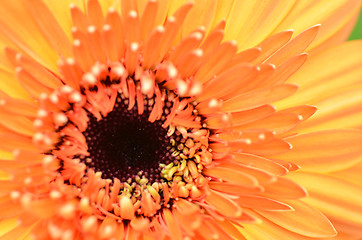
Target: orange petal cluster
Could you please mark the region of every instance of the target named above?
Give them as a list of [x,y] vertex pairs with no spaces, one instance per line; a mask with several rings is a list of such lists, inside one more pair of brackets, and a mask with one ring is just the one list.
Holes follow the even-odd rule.
[[[288,82],[307,60],[306,50],[312,46],[321,25],[313,25],[292,38],[293,30],[270,33],[250,47],[250,40],[237,32],[225,36],[225,31],[231,31],[230,23],[221,19],[215,24],[191,26],[189,16],[194,16],[201,3],[178,3],[174,5],[162,0],[134,1],[122,1],[120,10],[114,6],[104,11],[101,0],[86,0],[86,11],[76,4],[71,4],[68,13],[72,20],[70,33],[57,18],[57,14],[43,0],[24,0],[27,15],[46,43],[57,54],[44,57],[29,46],[0,20],[0,28],[11,42],[4,50],[4,60],[18,80],[21,98],[14,97],[8,92],[0,92],[0,148],[4,153],[0,163],[0,219],[4,221],[17,220],[19,224],[5,233],[1,239],[14,239],[31,236],[37,239],[173,239],[256,239],[285,236],[290,239],[328,238],[338,234],[329,219],[350,234],[356,234],[362,209],[353,200],[361,191],[360,187],[338,181],[337,177],[318,174],[343,170],[360,163],[362,132],[358,130],[327,130],[313,133],[297,134],[306,120],[316,112],[316,106],[296,104],[278,111],[273,102],[281,104],[298,91],[298,85]],[[120,104],[125,104],[129,110],[136,108],[138,116],[146,114],[150,123],[160,122],[170,140],[170,154],[175,160],[170,163],[160,164],[162,182],[151,182],[142,173],[132,179],[105,178],[90,165],[86,132],[91,116],[101,121]],[[353,192],[348,199],[340,200],[321,185],[329,182]],[[215,10],[218,6],[217,1],[210,1],[207,6]],[[245,21],[234,11],[229,18]],[[341,213],[337,213],[339,202],[347,206]],[[320,194],[326,197],[328,204],[321,203]],[[250,18],[257,26],[261,19]],[[281,18],[285,15],[289,5],[285,5]],[[235,6],[242,6],[242,1],[236,1]],[[250,48],[239,51],[244,44]],[[300,168],[309,172],[294,172]],[[227,40],[233,36],[239,41]],[[328,111],[320,121],[329,116]],[[293,21],[291,14],[286,21]]]

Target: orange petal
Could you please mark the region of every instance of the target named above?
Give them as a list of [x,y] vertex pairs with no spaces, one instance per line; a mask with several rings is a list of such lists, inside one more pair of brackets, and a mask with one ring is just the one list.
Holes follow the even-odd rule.
[[[233,237],[233,239],[243,240],[247,240],[245,238],[232,223],[226,220],[222,221],[216,221],[216,223],[220,228],[223,231],[229,235]],[[226,238],[220,238],[224,240]]]
[[228,141],[228,145],[227,146],[233,151],[240,151],[251,145],[263,143],[265,143],[274,139],[274,135],[273,135],[272,131],[264,129],[246,129],[244,130],[232,132],[225,132],[218,134],[218,138]]
[[122,24],[122,20],[120,16],[117,11],[110,9],[107,14],[106,18],[105,23],[110,26],[114,34],[113,33],[113,38],[116,44],[116,51],[117,51],[116,55],[119,56],[123,56],[124,54],[125,47],[124,44],[124,32]]
[[216,182],[213,181],[209,182],[209,187],[214,190],[228,194],[237,196],[241,195],[250,194],[259,194],[263,192],[263,188],[260,186],[253,187],[249,187],[237,185],[232,184],[224,182]]
[[347,168],[353,165],[361,160],[362,150],[362,131],[356,130],[331,130],[327,131],[323,131],[304,134],[291,137],[284,139],[288,141],[293,147],[291,151],[275,156],[276,158],[292,162],[302,167],[303,170],[315,172],[325,172],[334,171]]
[[16,70],[16,75],[20,83],[23,87],[29,94],[30,95],[35,98],[39,98],[41,94],[46,93],[46,94],[50,94],[51,93],[51,89],[45,86],[34,78],[32,75],[25,70],[20,67],[19,66]]
[[84,11],[85,4],[83,0],[67,0],[63,1],[51,0],[46,0],[48,1],[44,1],[44,2],[57,20],[61,27],[64,31],[70,38],[71,29],[73,26],[69,9],[69,5],[71,4],[76,5],[80,9]]
[[125,196],[121,196],[120,203],[120,216],[124,219],[125,219],[129,220],[134,218],[134,208],[132,202],[129,197]]
[[[18,205],[20,204],[14,204],[13,200],[8,197],[5,198],[7,199],[1,199],[1,201],[0,206],[2,210],[0,218],[2,220],[19,216],[25,212],[23,208]],[[3,182],[2,180],[1,182]],[[3,196],[2,198],[4,198]]]
[[270,115],[275,112],[275,108],[273,106],[269,105],[264,105],[259,107],[244,111],[231,113],[232,123],[235,126],[249,123],[266,117]]
[[[50,88],[54,89],[63,86],[62,82],[61,82],[60,78],[43,66],[32,59],[28,58],[21,54],[17,53],[15,57],[16,61],[16,63],[15,64],[21,67],[26,71],[31,73],[32,76],[38,81],[44,85]],[[8,51],[12,51],[10,50],[8,49]]]
[[216,74],[224,69],[225,68],[223,67],[228,65],[229,61],[235,54],[237,50],[236,42],[232,41],[228,41],[221,44],[219,46],[216,51],[214,51],[213,55],[208,58],[204,59],[204,61],[197,73],[195,74],[194,81],[199,81],[202,83],[206,82],[209,80]]
[[316,25],[314,26],[309,28],[304,31],[298,35],[285,45],[269,58],[266,61],[266,62],[278,65],[292,57],[303,52],[311,43],[314,39],[318,32],[320,27],[320,25]]
[[237,218],[241,216],[242,214],[242,210],[235,202],[224,195],[220,193],[214,192],[216,191],[211,190],[209,194],[205,197],[205,201],[210,205],[217,211],[222,215],[229,218]]
[[246,110],[258,107],[282,99],[286,98],[295,93],[298,88],[296,85],[286,84],[278,85],[269,88],[259,89],[245,93],[230,99],[224,101],[222,108],[223,111],[229,111],[233,112]]
[[176,10],[174,14],[165,21],[164,26],[166,30],[165,29],[165,34],[162,38],[161,41],[161,45],[158,60],[156,61],[160,61],[169,50],[173,43],[173,41],[176,37],[188,13],[192,7],[192,3],[186,3]]
[[260,47],[253,47],[255,48],[250,48],[238,53],[233,57],[229,63],[229,64],[230,65],[225,68],[227,69],[231,68],[238,64],[243,63],[250,63],[257,59],[260,55],[262,50]]
[[204,35],[204,31],[199,30],[201,31],[197,31],[193,32],[182,40],[174,49],[170,54],[169,59],[172,62],[176,65],[179,64],[181,59],[185,57],[186,53],[190,52],[198,48],[203,39]]
[[223,26],[225,22],[226,21],[222,21],[214,30],[206,35],[204,40],[200,47],[203,51],[205,56],[210,56],[213,54],[216,47],[219,46],[224,36]]
[[33,150],[37,151],[38,149],[34,146],[31,138],[23,136],[21,136],[17,134],[7,133],[0,133],[0,142],[2,143],[0,148],[3,150],[8,151],[12,151],[16,149],[20,149]]
[[302,121],[303,121],[311,117],[317,110],[317,108],[313,106],[306,105],[303,105],[299,106],[293,107],[285,109],[284,109],[278,112],[284,112],[293,113],[297,114]]
[[291,76],[306,62],[307,58],[308,55],[306,53],[302,53],[290,58],[284,62],[279,65],[270,79],[266,82],[266,86],[269,86],[283,83]]
[[158,5],[157,12],[154,24],[154,26],[161,25],[165,22],[165,18],[166,20],[168,13],[169,15],[169,10],[168,5],[171,3],[167,0],[161,0],[157,1]]
[[235,128],[237,130],[249,129],[258,128],[266,129],[271,131],[276,135],[281,134],[287,132],[296,126],[300,121],[298,114],[290,113],[277,112],[263,119],[258,120],[244,125],[241,125]]
[[245,196],[239,196],[239,197],[236,201],[239,205],[245,207],[257,210],[268,211],[289,211],[293,210],[293,208],[287,204],[276,200],[260,196],[251,196],[253,195],[248,196],[244,195]]
[[161,40],[165,33],[165,29],[162,27],[158,27],[160,28],[157,28],[152,32],[151,33],[145,44],[144,59],[143,66],[147,68],[150,67],[154,67],[152,66],[156,64],[156,58],[157,60],[159,50],[161,46]]
[[214,168],[206,169],[202,172],[208,176],[214,177],[222,180],[227,181],[233,184],[239,185],[247,187],[253,187],[257,186],[257,179],[252,176],[232,169],[219,167],[212,167]]
[[[28,203],[23,203],[23,207],[29,212],[34,215],[38,218],[42,219],[46,219],[54,216],[57,210],[57,205],[55,200],[51,199],[40,199],[38,200],[33,200]],[[58,211],[60,215],[66,217],[68,213],[63,213],[65,209],[61,207]],[[63,206],[67,205],[68,204],[64,204]]]
[[200,210],[198,206],[194,204],[181,198],[179,200],[175,202],[175,205],[178,210],[181,214],[187,215],[190,214],[194,214]]
[[[202,219],[201,214],[189,215],[184,215],[181,211],[177,210],[174,210],[173,213],[178,222],[179,223],[181,228],[187,233],[192,236],[194,234],[194,230],[198,228],[202,223]],[[192,219],[192,221],[189,220]]]
[[[115,236],[115,233],[117,229],[117,225],[116,220],[111,217],[106,217],[102,222],[99,227],[98,231],[98,235],[102,237],[103,238],[111,238]],[[132,226],[132,221],[131,224]]]
[[275,181],[277,179],[274,175],[267,172],[261,169],[257,168],[253,166],[249,166],[241,164],[236,163],[232,161],[220,161],[220,165],[217,166],[223,168],[228,168],[239,172],[241,173],[250,175],[257,179],[259,183],[263,184],[268,184]]
[[292,201],[286,201],[286,203],[292,207],[296,211],[282,211],[278,212],[260,211],[258,210],[257,212],[276,224],[291,231],[305,236],[318,238],[335,236],[337,233],[332,225],[328,219],[321,213],[317,210],[299,200],[294,200]]
[[87,10],[89,22],[90,25],[93,25],[100,29],[102,28],[104,22],[104,18],[100,4],[101,3],[97,0],[88,0],[87,5]]
[[262,169],[268,172],[278,175],[284,175],[289,171],[285,167],[272,160],[255,155],[244,153],[233,153],[232,158],[233,156],[233,160],[239,163],[244,164],[249,166],[253,166],[257,168]]
[[154,27],[155,22],[157,14],[157,9],[159,5],[159,2],[157,1],[147,1],[146,5],[144,7],[143,11],[140,11],[141,18],[140,19],[140,30],[142,41],[148,40],[147,39],[150,33]]
[[265,39],[265,40],[258,45],[262,50],[261,54],[257,59],[252,62],[254,63],[261,63],[270,56],[278,50],[289,41],[293,33],[292,29],[287,31],[283,31]]
[[165,208],[163,211],[163,213],[164,219],[168,228],[172,239],[175,240],[182,240],[182,233],[180,228],[176,221],[175,217],[173,214],[169,209]]
[[256,76],[257,72],[256,68],[248,64],[242,63],[222,73],[216,77],[209,81],[204,85],[202,93],[197,97],[197,101],[202,101],[211,98],[219,98],[232,92],[236,91],[241,86],[250,81]]
[[22,116],[12,116],[3,112],[0,112],[1,125],[2,125],[11,130],[17,133],[28,136],[33,136],[34,132],[33,122],[27,118]]
[[144,232],[148,230],[150,226],[150,222],[148,218],[139,217],[137,218],[133,218],[130,223],[130,226],[134,229],[139,232]]
[[[259,89],[265,88],[265,86],[270,86],[269,81],[274,74],[276,69],[275,65],[267,63],[263,63],[256,66],[259,71],[258,75],[256,77],[253,81],[250,81],[244,85],[240,87],[239,93],[240,92],[246,92],[254,90]],[[235,94],[231,94],[231,96],[228,95],[226,98],[237,96]]]
[[285,141],[280,139],[274,139],[270,141],[257,144],[253,144],[248,146],[243,147],[243,152],[258,155],[264,156],[273,155],[286,152],[290,150],[291,149],[291,145]]
[[[204,220],[198,229],[196,230],[199,235],[202,236],[203,239],[219,239],[219,236],[213,225],[210,221]],[[199,239],[199,237],[195,237],[198,239]]]
[[307,191],[300,185],[286,178],[282,177],[278,177],[276,181],[267,185],[263,186],[265,190],[262,194],[263,195],[277,198],[286,199],[297,199],[305,197],[308,195]]

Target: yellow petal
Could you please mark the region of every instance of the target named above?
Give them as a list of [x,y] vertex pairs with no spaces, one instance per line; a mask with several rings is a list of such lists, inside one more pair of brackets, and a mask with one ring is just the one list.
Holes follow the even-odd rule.
[[310,196],[304,199],[305,202],[317,208],[325,214],[331,219],[338,220],[339,223],[344,225],[355,231],[361,229],[362,223],[362,187],[335,177],[329,176],[323,174],[296,172],[288,175],[290,179],[304,186],[307,190]]
[[252,212],[254,216],[261,220],[260,223],[256,224],[243,224],[242,228],[238,227],[238,230],[245,236],[247,240],[259,240],[263,239],[274,240],[280,239],[281,235],[283,239],[294,240],[310,240],[313,238],[306,237],[296,233],[289,231],[286,229],[277,225],[271,221],[256,213]]
[[[231,236],[235,238],[233,239],[244,240],[245,240],[244,236],[238,230],[235,225],[226,220],[222,221],[217,221],[216,223],[220,228]],[[223,239],[222,237],[221,239]]]
[[330,175],[352,183],[358,185],[362,187],[361,172],[362,174],[362,161],[358,163],[349,168],[345,169],[330,173],[328,174]]
[[361,85],[356,86],[357,83],[360,83],[362,72],[361,64],[362,60],[362,41],[357,40],[344,43],[315,55],[310,57],[307,61],[294,75],[289,78],[288,82],[299,84],[299,88],[297,93],[287,99],[278,102],[275,106],[283,108],[303,104],[315,104],[330,96],[355,88],[362,90]]
[[354,165],[362,159],[362,131],[358,130],[329,130],[298,135],[284,139],[294,147],[290,151],[273,157],[297,164],[305,171],[318,172],[329,172],[347,168]]
[[17,218],[13,218],[9,219],[0,221],[0,236],[1,236],[6,233],[13,229],[17,226]]
[[29,100],[29,95],[22,87],[19,83],[14,74],[11,72],[6,71],[2,69],[0,69],[0,80],[1,78],[0,85],[0,89],[6,93],[7,94],[14,98],[19,98]]
[[5,0],[7,1],[2,1],[0,11],[1,18],[0,23],[0,28],[2,33],[0,41],[4,42],[10,46],[15,46],[35,59],[56,73],[58,68],[57,66],[58,54],[44,37],[36,22],[27,8],[27,0],[13,1]]
[[311,44],[310,48],[312,48],[319,45],[338,31],[355,13],[359,11],[361,5],[359,0],[336,0],[332,1],[326,0],[317,1],[311,0],[301,0],[296,2],[292,10],[279,26],[274,31],[274,33],[289,29],[294,29],[297,34],[309,27],[316,24],[322,24],[321,29],[315,41]]
[[298,132],[302,133],[305,132],[310,132],[318,130],[323,130],[339,128],[362,128],[362,106],[361,108],[362,100],[362,85],[354,85],[355,88],[332,96],[325,99],[314,104],[319,107],[317,112],[307,121],[297,127]]
[[[67,35],[70,40],[71,34],[71,29],[73,25],[69,9],[70,4],[73,4],[77,6],[81,9],[84,10],[85,4],[84,5],[85,0],[64,0],[60,1],[56,0],[46,0],[44,2],[53,14],[64,31]],[[102,1],[100,2],[104,2],[106,1]]]
[[[308,53],[312,55],[320,52],[339,44],[346,41],[350,35],[355,26],[359,16],[360,15],[358,9],[357,10],[354,15],[353,15],[348,19],[346,19],[346,22],[340,26],[340,27],[335,33],[324,40],[320,44],[315,46],[312,42],[311,46],[313,47],[312,49],[308,49]],[[322,28],[322,32],[323,30],[325,28]],[[318,35],[317,38],[318,40]]]
[[228,17],[232,8],[233,4],[234,4],[235,0],[220,0],[218,1],[217,2],[217,10],[215,13],[214,20],[212,26],[213,27],[214,27],[222,21],[225,21]]
[[207,31],[211,28],[210,27],[214,19],[215,13],[217,10],[217,1],[203,0],[197,0],[199,1],[194,1],[194,6],[193,6],[185,20],[182,30],[182,36],[185,36],[195,29],[195,26],[201,26],[205,27]]
[[[39,0],[27,0],[26,3],[30,13],[46,39],[53,48],[57,51],[59,55],[66,57],[70,57],[71,53],[70,36],[67,36],[63,30],[60,26],[59,23],[52,13],[43,1]],[[39,14],[40,11],[43,14]]]
[[289,0],[268,0],[264,1],[235,1],[226,22],[225,35],[226,40],[236,39],[238,43],[239,50],[241,50],[252,47],[261,42],[272,33],[273,29],[280,24],[280,23],[290,11],[293,6],[295,1]]
[[322,214],[317,210],[313,208],[299,200],[292,201],[284,201],[289,205],[296,211],[283,211],[279,212],[259,211],[258,212],[265,217],[276,224],[289,230],[296,233],[300,234],[304,236],[320,238],[321,237],[326,237],[335,236],[337,233],[332,225],[328,219]]

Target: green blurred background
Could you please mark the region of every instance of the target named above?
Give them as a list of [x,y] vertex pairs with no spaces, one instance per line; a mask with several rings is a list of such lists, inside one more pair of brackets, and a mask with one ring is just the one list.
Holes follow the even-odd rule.
[[362,39],[362,12],[359,17],[359,19],[352,33],[349,38],[349,40],[356,39]]

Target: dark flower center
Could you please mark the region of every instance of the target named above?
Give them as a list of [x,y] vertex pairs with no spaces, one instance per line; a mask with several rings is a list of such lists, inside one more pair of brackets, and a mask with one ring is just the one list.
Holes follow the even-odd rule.
[[143,176],[152,182],[161,180],[160,169],[160,163],[169,164],[172,158],[170,152],[170,137],[167,136],[167,129],[163,128],[161,121],[149,122],[148,117],[151,111],[146,107],[144,113],[139,116],[137,106],[129,110],[123,99],[119,96],[115,105],[113,111],[99,121],[90,113],[90,119],[87,130],[83,133],[86,139],[90,156],[86,160],[86,165],[92,168],[96,171],[102,172],[102,177],[110,179],[117,178],[124,182],[130,179],[134,181],[136,176]]

